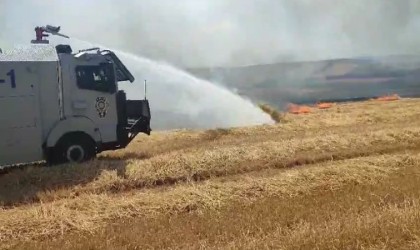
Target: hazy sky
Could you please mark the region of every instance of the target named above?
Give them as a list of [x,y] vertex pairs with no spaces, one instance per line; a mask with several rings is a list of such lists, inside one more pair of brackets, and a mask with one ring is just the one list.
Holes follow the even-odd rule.
[[79,0],[68,1],[62,0],[49,1],[45,0],[0,0],[0,43],[15,41],[27,43],[32,38],[34,26],[48,24],[61,25],[64,33],[83,39],[116,47],[155,59],[165,60],[180,66],[215,66],[265,63],[289,60],[308,60],[335,57],[405,53],[420,53],[420,1],[416,0],[222,0],[144,0],[140,1],[122,0],[83,1]]

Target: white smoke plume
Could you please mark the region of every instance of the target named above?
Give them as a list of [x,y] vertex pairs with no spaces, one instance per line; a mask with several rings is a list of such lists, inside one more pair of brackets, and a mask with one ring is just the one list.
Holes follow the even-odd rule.
[[29,40],[33,26],[49,23],[62,26],[64,32],[82,39],[105,44],[149,57],[153,59],[164,60],[179,66],[198,67],[242,65],[294,60],[312,60],[328,58],[406,53],[419,53],[420,1],[416,0],[387,1],[383,0],[292,0],[151,0],[133,1],[106,0],[74,1],[60,0],[51,1],[43,0],[2,0],[0,4],[0,38],[4,44],[5,37],[15,40]]

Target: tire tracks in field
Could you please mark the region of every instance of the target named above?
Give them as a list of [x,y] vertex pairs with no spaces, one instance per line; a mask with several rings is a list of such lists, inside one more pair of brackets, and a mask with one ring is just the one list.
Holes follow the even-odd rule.
[[386,148],[379,150],[376,152],[366,152],[348,153],[342,154],[338,153],[321,155],[316,157],[303,157],[291,158],[284,162],[266,162],[257,160],[252,162],[241,163],[247,165],[243,170],[227,172],[226,171],[202,172],[198,172],[190,176],[184,176],[176,178],[170,177],[155,180],[152,185],[144,183],[140,183],[133,185],[112,186],[108,189],[102,191],[109,191],[115,193],[130,191],[135,189],[154,188],[166,186],[170,186],[182,183],[193,182],[202,182],[213,178],[228,177],[248,173],[263,171],[269,169],[282,169],[286,170],[291,168],[302,167],[309,165],[319,164],[327,162],[349,160],[361,157],[376,156],[390,154],[400,153],[405,151],[420,152],[420,141],[419,144],[411,147],[403,148]]
[[[320,136],[303,140],[294,140],[292,146],[293,150],[289,153],[282,151],[289,150],[283,145],[292,142],[263,143],[255,145],[242,155],[235,154],[234,150],[232,158],[227,158],[212,151],[206,153],[210,154],[207,160],[202,156],[204,160],[191,158],[181,155],[179,160],[167,163],[172,159],[172,154],[162,159],[158,157],[138,162],[134,169],[140,172],[116,174],[111,171],[106,171],[95,180],[84,185],[70,186],[60,189],[56,192],[52,189],[47,189],[48,191],[41,194],[35,194],[31,199],[27,199],[23,202],[16,200],[4,204],[4,209],[23,204],[55,201],[61,199],[75,198],[83,194],[101,194],[105,193],[116,194],[137,190],[146,189],[164,188],[183,183],[194,183],[203,182],[215,178],[226,177],[272,169],[287,169],[328,162],[371,156],[397,153],[407,151],[420,151],[420,145],[420,132],[420,128],[410,128],[398,132],[383,130],[374,133],[338,135],[342,138],[344,135],[346,139],[336,141]],[[257,149],[257,158],[246,155],[251,152]],[[229,149],[223,147],[216,150],[223,152]],[[202,166],[194,168],[195,164],[201,161]],[[313,148],[317,143],[321,144],[319,148]],[[169,164],[163,167],[159,164]],[[280,145],[277,149],[275,145]],[[271,145],[275,149],[270,149]]]
[[261,171],[259,175],[249,174],[240,175],[236,178],[219,179],[197,184],[185,184],[162,190],[153,189],[116,195],[108,194],[93,195],[89,194],[84,194],[74,199],[68,199],[5,210],[0,215],[0,241],[5,243],[10,240],[35,239],[46,237],[54,237],[69,231],[81,233],[94,232],[107,224],[124,219],[130,220],[136,217],[154,217],[166,214],[181,214],[222,208],[234,202],[252,202],[262,198],[277,196],[287,197],[308,194],[320,189],[337,189],[346,184],[356,185],[373,184],[388,177],[405,166],[418,167],[420,162],[420,155],[411,156],[406,154],[398,154],[381,157],[366,157],[338,162],[332,162],[303,169],[291,169],[285,176],[281,170],[273,170]]
[[[377,155],[389,154],[402,152],[408,150],[413,151],[420,150],[420,138],[420,129],[416,127],[413,129],[406,129],[401,132],[391,132],[388,134],[383,130],[372,133],[354,135],[350,135],[347,141],[343,143],[339,142],[332,143],[329,145],[325,145],[327,150],[319,148],[317,149],[305,148],[304,144],[308,141],[303,139],[294,146],[298,149],[289,155],[270,158],[264,158],[264,150],[258,159],[240,161],[236,162],[229,168],[217,168],[216,163],[214,167],[205,169],[197,169],[190,172],[183,176],[166,176],[162,178],[158,178],[150,182],[144,182],[140,181],[132,186],[113,186],[107,191],[123,191],[127,189],[151,188],[162,186],[173,185],[182,182],[195,181],[193,182],[203,181],[217,177],[233,175],[273,168],[278,169],[285,169],[330,161],[342,160]],[[316,142],[325,135],[309,138],[309,142],[312,139]],[[368,142],[358,138],[368,137]],[[393,139],[399,140],[397,144]],[[383,139],[379,134],[383,133]],[[347,143],[349,147],[342,145]],[[274,155],[276,150],[273,150]],[[273,142],[275,144],[280,142]]]
[[[111,160],[129,160],[133,159],[146,160],[157,156],[163,154],[178,152],[182,153],[201,148],[206,148],[221,144],[224,146],[229,146],[239,144],[250,144],[255,143],[255,140],[268,142],[273,141],[296,139],[305,139],[303,138],[325,135],[337,134],[341,133],[346,134],[352,131],[356,132],[361,131],[377,131],[378,124],[351,124],[349,125],[330,125],[322,126],[306,129],[297,126],[293,128],[286,126],[278,125],[270,127],[257,129],[245,132],[240,129],[235,128],[229,129],[215,129],[202,132],[195,132],[191,135],[186,134],[186,138],[178,137],[174,139],[167,138],[165,141],[160,140],[151,144],[146,139],[140,143],[136,142],[135,148],[139,147],[139,150],[135,150],[130,146],[120,153],[116,153],[100,155],[99,159],[104,161]],[[411,119],[407,120],[382,124],[380,130],[400,128],[403,129],[407,127],[406,124],[415,123]],[[150,147],[159,149],[154,149],[150,150]],[[163,147],[153,144],[163,145]]]

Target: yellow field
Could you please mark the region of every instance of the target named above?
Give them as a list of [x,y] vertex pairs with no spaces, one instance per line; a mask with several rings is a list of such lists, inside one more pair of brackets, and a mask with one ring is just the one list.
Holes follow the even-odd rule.
[[151,137],[141,136],[125,150],[101,154],[94,162],[75,166],[45,167],[30,167],[0,176],[0,243],[3,248],[34,249],[137,249],[161,248],[182,249],[212,248],[245,249],[266,248],[289,249],[418,249],[420,245],[420,100],[405,99],[393,102],[369,102],[336,105],[331,108],[302,115],[287,114],[277,118],[282,122],[278,125],[204,131],[181,131],[155,132]]

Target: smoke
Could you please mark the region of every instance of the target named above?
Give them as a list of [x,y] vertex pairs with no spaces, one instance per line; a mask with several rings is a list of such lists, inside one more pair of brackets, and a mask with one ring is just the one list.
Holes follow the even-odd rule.
[[418,31],[420,27],[420,1],[412,0],[387,1],[381,0],[349,0],[345,1],[327,0],[185,0],[167,0],[119,1],[115,0],[89,1],[76,0],[70,1],[24,0],[20,1],[2,0],[0,4],[0,43],[3,47],[7,41],[27,42],[32,38],[34,26],[49,24],[62,26],[64,33],[86,40],[118,48],[154,59],[166,61],[184,67],[234,66],[285,61],[308,60],[355,56],[420,53],[420,36]]

